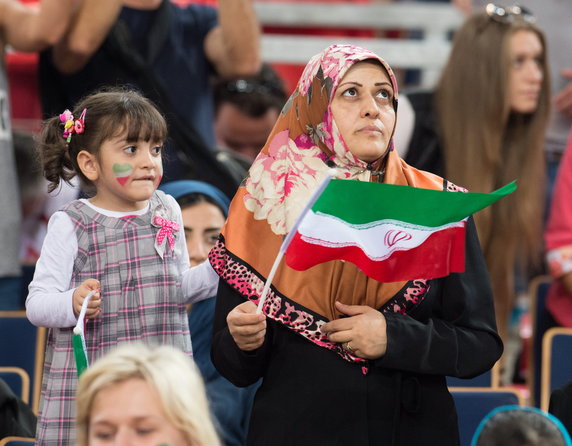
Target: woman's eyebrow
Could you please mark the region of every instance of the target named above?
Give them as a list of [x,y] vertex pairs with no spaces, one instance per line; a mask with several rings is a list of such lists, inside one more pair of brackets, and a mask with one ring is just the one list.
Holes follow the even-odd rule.
[[347,82],[342,82],[344,83],[339,84],[338,88],[343,86],[344,85],[348,84],[360,86],[360,87],[363,86],[363,85],[357,82],[353,81],[345,81]]
[[[347,81],[340,84],[339,84],[338,88],[342,87],[342,86],[347,84],[354,85],[361,87],[363,87],[364,86],[360,83],[355,81]],[[393,89],[393,85],[390,82],[386,81],[381,81],[383,82],[378,82],[374,84],[374,86],[378,86],[385,85],[391,86]]]

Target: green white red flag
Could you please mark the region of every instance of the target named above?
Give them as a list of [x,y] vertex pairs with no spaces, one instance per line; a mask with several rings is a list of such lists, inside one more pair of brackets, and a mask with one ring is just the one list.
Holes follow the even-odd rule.
[[305,270],[317,264],[337,259],[352,262],[370,277],[381,282],[405,281],[421,278],[428,279],[442,277],[454,272],[463,272],[465,268],[465,228],[468,217],[514,191],[516,187],[515,181],[491,193],[468,193],[432,190],[404,186],[334,179],[330,181],[314,203],[305,209],[287,238],[288,246],[284,247],[287,266],[297,270]]
[[96,294],[98,290],[92,290],[86,295],[81,308],[77,323],[73,330],[72,343],[75,359],[78,378],[86,369],[89,365],[86,342],[85,339],[85,318],[88,304],[92,296]]

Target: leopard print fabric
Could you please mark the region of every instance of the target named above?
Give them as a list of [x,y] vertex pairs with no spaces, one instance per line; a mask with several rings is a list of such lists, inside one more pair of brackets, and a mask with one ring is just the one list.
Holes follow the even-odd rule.
[[[365,364],[365,360],[350,354],[343,348],[341,344],[330,341],[326,336],[322,334],[320,329],[328,320],[322,316],[307,309],[278,292],[275,288],[271,286],[262,309],[263,313],[271,319],[282,324],[317,345],[335,352],[344,359],[350,362]],[[222,235],[214,248],[210,251],[209,260],[218,275],[246,299],[257,305],[266,281],[250,267],[234,256],[226,249]],[[382,309],[383,313],[392,312],[406,314],[413,308],[423,301],[429,290],[428,280],[416,280],[407,283],[398,294],[391,299]]]

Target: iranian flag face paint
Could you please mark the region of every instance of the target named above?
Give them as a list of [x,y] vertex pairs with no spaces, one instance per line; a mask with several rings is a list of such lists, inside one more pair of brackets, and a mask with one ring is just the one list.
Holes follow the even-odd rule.
[[113,171],[118,181],[123,187],[133,172],[133,165],[126,163],[124,164],[113,164]]

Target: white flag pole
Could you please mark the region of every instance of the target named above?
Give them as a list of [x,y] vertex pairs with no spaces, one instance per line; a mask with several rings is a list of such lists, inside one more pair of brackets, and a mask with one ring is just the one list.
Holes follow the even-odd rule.
[[336,174],[336,170],[332,168],[328,170],[327,174],[318,187],[314,191],[284,240],[280,248],[264,286],[263,291],[260,297],[256,312],[257,314],[261,313],[271,284],[277,269],[289,245],[302,221],[315,202],[325,189],[330,181]]
[[76,325],[73,330],[73,334],[80,334],[84,332],[84,321],[88,305],[90,300],[92,296],[96,294],[98,290],[97,289],[89,292],[84,299],[80,311]]

